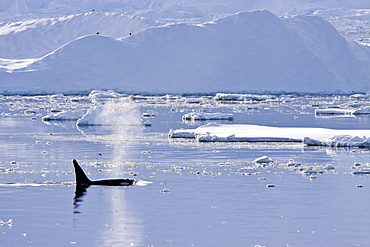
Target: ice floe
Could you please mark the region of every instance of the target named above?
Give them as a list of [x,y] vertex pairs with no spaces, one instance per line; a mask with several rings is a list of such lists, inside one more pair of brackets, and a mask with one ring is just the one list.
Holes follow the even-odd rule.
[[272,159],[266,156],[262,156],[262,157],[257,158],[252,162],[257,163],[272,163],[273,161]]
[[336,168],[332,165],[328,164],[329,165],[325,165],[323,168],[323,169],[328,170],[333,170]]
[[361,170],[357,170],[352,172],[352,174],[357,175],[365,175],[370,174],[370,169],[365,169]]
[[215,97],[213,98],[217,101],[261,101],[269,99],[275,98],[275,96],[269,95],[242,94],[233,94],[221,93],[217,93]]
[[351,109],[333,108],[328,108],[326,109],[315,109],[315,116],[338,116],[336,115],[345,116],[364,115],[366,115],[370,114],[370,108],[365,108],[355,109],[357,108]]
[[123,96],[124,96],[112,90],[107,91],[97,90],[92,90],[90,94],[89,93],[89,98],[93,99],[102,98],[119,98]]
[[76,121],[82,117],[85,113],[86,112],[80,111],[62,111],[64,112],[60,112],[53,114],[49,114],[43,117],[42,120],[43,121]]
[[286,127],[274,127],[257,125],[243,124],[225,124],[209,123],[194,129],[186,129],[170,130],[169,135],[170,138],[193,138],[200,142],[298,142],[302,142],[308,146],[321,146],[344,147],[370,147],[370,140],[364,136],[370,136],[370,130],[344,130],[320,128]]
[[315,109],[315,116],[326,115],[351,115],[353,111],[354,110],[346,109],[333,108],[329,108],[327,109]]
[[292,159],[290,159],[288,163],[285,165],[288,167],[297,167],[301,166],[301,164],[296,162]]
[[13,220],[11,219],[10,219],[7,221],[0,220],[0,226],[6,224],[10,226],[13,224]]
[[305,145],[312,146],[320,146],[341,147],[370,147],[370,138],[363,136],[363,137],[347,135],[335,135],[324,140],[320,140],[314,139],[307,137],[305,137],[303,141]]
[[221,113],[200,113],[192,112],[184,115],[183,114],[182,120],[185,121],[196,121],[215,120],[227,120],[231,121],[235,119],[234,118],[233,114]]

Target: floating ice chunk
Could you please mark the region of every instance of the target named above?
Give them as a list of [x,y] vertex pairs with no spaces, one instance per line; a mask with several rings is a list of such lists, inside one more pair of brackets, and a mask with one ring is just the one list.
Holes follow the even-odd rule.
[[364,188],[365,186],[366,185],[359,184],[355,186],[358,188]]
[[184,129],[172,130],[171,128],[169,132],[169,137],[172,138],[194,138],[196,137],[196,133],[195,132]]
[[368,169],[365,169],[361,170],[357,170],[352,172],[352,174],[357,175],[370,174],[370,170]]
[[323,146],[323,142],[319,140],[313,139],[309,137],[304,137],[303,142],[305,145],[310,146]]
[[112,90],[106,91],[97,90],[93,90],[89,95],[89,98],[93,99],[100,98],[119,98],[123,96],[124,96]]
[[148,127],[152,126],[152,122],[148,120],[147,121],[143,121],[142,124],[143,126]]
[[235,119],[234,118],[233,114],[217,113],[197,113],[191,112],[193,113],[190,113],[183,115],[182,120],[185,121],[197,121],[214,120],[227,120],[231,121]]
[[38,113],[34,110],[27,110],[23,112],[25,113],[23,114],[30,115]]
[[364,137],[366,136],[362,137],[347,135],[337,135],[326,139],[322,141],[309,138],[310,137],[305,137],[303,141],[305,145],[312,146],[321,146],[340,147],[362,147],[362,148],[366,147],[370,147],[370,138]]
[[357,110],[353,111],[353,113],[351,114],[356,115],[366,115],[370,114],[370,108],[364,108]]
[[258,180],[268,180],[268,178],[266,177],[259,177]]
[[146,112],[142,114],[142,117],[154,117],[157,115],[155,113],[151,112]]
[[334,108],[331,108],[327,109],[316,109],[315,112],[315,116],[330,115],[343,115],[347,116],[358,115],[366,115],[370,114],[370,108],[354,109],[348,109]]
[[59,112],[54,114],[50,114],[43,117],[42,120],[43,121],[47,122],[48,121],[76,121],[82,117],[85,113],[80,111],[65,111],[63,112]]
[[272,188],[277,186],[273,184],[272,184],[268,184],[267,183],[266,188]]
[[322,115],[351,115],[353,111],[354,110],[348,109],[330,108],[326,109],[315,109],[315,116]]
[[309,168],[305,169],[303,173],[306,174],[317,174],[318,172],[318,171],[313,169],[313,167],[307,167]]
[[50,98],[52,100],[59,99],[63,99],[65,96],[62,94],[53,94],[55,95],[51,95]]
[[217,93],[215,97],[213,98],[217,101],[246,101],[248,100],[261,101],[275,98],[275,96],[269,95],[262,95],[244,94],[233,94]]
[[301,164],[296,162],[295,163],[293,159],[290,159],[288,163],[286,165],[289,167],[297,167],[301,166]]
[[6,224],[10,226],[13,224],[13,220],[11,219],[7,220],[9,221],[4,221],[0,220],[0,225],[2,225]]
[[332,165],[329,164],[325,166],[322,168],[326,170],[332,170],[336,168]]
[[349,96],[351,97],[349,98],[358,99],[364,99],[369,98],[369,95],[365,94],[354,94]]
[[271,163],[274,161],[266,156],[261,156],[263,157],[260,157],[254,160],[253,162],[256,163]]
[[355,162],[353,166],[356,167],[362,166],[362,164],[357,162]]
[[170,189],[165,188],[159,191],[162,193],[169,193],[170,191]]
[[190,98],[186,100],[186,103],[193,104],[198,104],[202,103],[202,100],[198,98]]

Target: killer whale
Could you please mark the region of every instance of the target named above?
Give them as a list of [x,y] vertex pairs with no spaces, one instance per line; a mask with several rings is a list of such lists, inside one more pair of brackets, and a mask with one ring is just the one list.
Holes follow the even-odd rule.
[[75,159],[74,158],[73,163],[75,169],[76,181],[76,185],[79,187],[88,187],[92,185],[114,186],[128,186],[133,185],[135,184],[135,180],[126,178],[122,179],[109,179],[95,180],[93,181],[88,178],[83,170]]

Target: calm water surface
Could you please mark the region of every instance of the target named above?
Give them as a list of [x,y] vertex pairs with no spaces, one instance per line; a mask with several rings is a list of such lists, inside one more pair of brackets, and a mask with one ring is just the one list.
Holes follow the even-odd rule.
[[[295,126],[352,129],[369,129],[369,116],[315,118],[314,109],[345,104],[354,101],[346,97],[292,97],[265,102],[218,103],[209,98],[200,98],[200,104],[186,104],[186,98],[157,98],[137,100],[109,100],[94,102],[85,97],[50,98],[46,96],[22,97],[0,97],[0,144],[2,153],[0,157],[0,219],[6,222],[11,218],[13,223],[0,225],[0,246],[280,246],[368,246],[370,239],[368,232],[370,225],[370,181],[368,176],[355,176],[351,174],[355,162],[366,164],[369,160],[369,150],[359,149],[307,148],[300,144],[284,143],[197,143],[191,140],[168,140],[169,129],[194,128],[206,123],[186,123],[181,120],[182,115],[194,111],[234,113],[234,121],[218,121],[222,123],[246,123],[273,126]],[[103,117],[109,122],[117,118],[120,124],[113,126],[76,127],[76,121],[50,122],[45,124],[41,119],[52,110],[71,110],[84,111],[97,105],[106,105],[107,109],[113,110]],[[83,194],[76,197],[72,159],[77,159],[91,179],[128,177],[140,180],[138,185],[127,187],[90,186]],[[291,158],[305,167],[311,166],[324,172],[310,179],[296,168],[289,168],[285,165]],[[274,160],[273,164],[258,167],[252,160],[265,155]],[[327,171],[321,168],[330,163],[337,169]],[[152,127],[144,127],[137,123],[150,120]],[[367,100],[357,100],[356,104],[367,107]],[[156,115],[149,118],[142,117],[142,112]],[[272,183],[275,187],[267,188]]]

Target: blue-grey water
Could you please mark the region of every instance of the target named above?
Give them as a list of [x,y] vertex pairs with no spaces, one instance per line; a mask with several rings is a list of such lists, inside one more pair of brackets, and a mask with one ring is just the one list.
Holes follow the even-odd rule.
[[[369,159],[369,149],[308,148],[298,143],[198,143],[192,140],[168,139],[169,129],[195,128],[208,122],[182,122],[181,116],[192,111],[234,113],[234,121],[217,121],[226,124],[243,123],[276,126],[319,127],[345,129],[366,129],[370,127],[369,116],[351,117],[315,117],[314,109],[330,106],[339,106],[351,102],[367,108],[367,99],[352,100],[347,97],[289,97],[260,102],[234,102],[220,103],[206,97],[200,99],[200,104],[186,103],[187,99],[182,97],[133,100],[112,100],[92,101],[86,97],[11,96],[0,98],[0,220],[5,221],[0,226],[0,246],[282,246],[368,246],[370,239],[368,232],[370,225],[370,181],[368,175],[356,176],[351,174],[355,161],[365,167]],[[76,127],[76,121],[42,122],[42,117],[54,110],[69,110],[84,111],[97,105],[104,105],[109,109],[116,109],[103,116],[108,122],[117,118],[120,124],[112,125]],[[127,177],[140,180],[139,185],[124,187],[91,186],[79,197],[75,198],[73,159],[77,159],[91,179]],[[295,168],[289,168],[285,165],[292,158],[303,167],[311,166],[323,172],[310,178]],[[264,166],[257,166],[252,160],[265,155],[275,162]],[[137,122],[151,121],[151,126],[147,128]],[[328,171],[322,168],[329,164],[336,168]],[[156,116],[146,118],[141,115],[149,112]],[[267,189],[266,184],[276,185]]]

